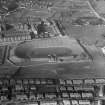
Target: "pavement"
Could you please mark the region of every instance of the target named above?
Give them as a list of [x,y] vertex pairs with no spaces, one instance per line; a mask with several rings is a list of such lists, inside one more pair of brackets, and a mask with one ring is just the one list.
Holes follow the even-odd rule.
[[96,10],[92,4],[92,0],[87,1],[88,4],[91,9],[96,16],[104,21],[105,21],[105,19],[102,15],[101,17],[100,15]]
[[105,1],[103,0],[98,1],[94,0],[89,0],[89,1],[91,5],[94,9],[101,17],[105,19],[105,15],[104,17],[105,11]]
[[98,73],[101,74],[105,72],[105,57],[102,52],[101,49],[102,48],[98,48],[94,45],[90,46],[85,46],[87,50],[88,49],[89,52],[93,58],[93,64],[96,70],[100,72]]

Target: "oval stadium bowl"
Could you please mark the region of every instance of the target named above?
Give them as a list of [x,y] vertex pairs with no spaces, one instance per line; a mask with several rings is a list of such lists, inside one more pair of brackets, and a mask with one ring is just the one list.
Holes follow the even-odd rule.
[[60,63],[69,62],[79,59],[77,60],[84,58],[82,59],[87,58],[87,56],[83,49],[80,46],[76,40],[72,38],[71,39],[67,36],[61,36],[63,37],[58,36],[56,37],[55,37],[47,39],[35,39],[31,41],[29,41],[23,42],[14,47],[10,50],[10,55],[9,59],[13,62],[18,66],[29,66],[34,64],[34,65],[38,63],[49,63],[53,62]]

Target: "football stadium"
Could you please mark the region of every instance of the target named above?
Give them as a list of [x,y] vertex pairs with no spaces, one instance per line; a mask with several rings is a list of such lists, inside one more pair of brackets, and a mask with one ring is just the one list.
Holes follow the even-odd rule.
[[0,104],[3,105],[105,105],[105,0],[0,0]]

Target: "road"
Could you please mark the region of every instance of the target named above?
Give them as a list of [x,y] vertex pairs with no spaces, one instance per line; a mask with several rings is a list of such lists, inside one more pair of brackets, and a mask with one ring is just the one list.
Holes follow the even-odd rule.
[[105,21],[105,18],[101,16],[100,15],[96,10],[92,4],[92,0],[88,0],[87,2],[90,8],[96,16],[104,21]]
[[102,76],[103,75],[105,74],[105,58],[101,50],[101,48],[97,48],[95,45],[87,46],[89,45],[84,45],[85,49],[86,48],[89,53],[90,54],[91,54],[93,60],[92,63],[92,69],[97,70],[94,72]]

